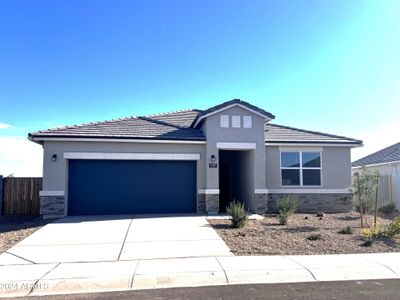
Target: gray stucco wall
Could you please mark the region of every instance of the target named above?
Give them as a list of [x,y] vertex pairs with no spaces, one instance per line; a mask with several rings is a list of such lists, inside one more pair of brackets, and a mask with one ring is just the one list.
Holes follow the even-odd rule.
[[[208,117],[202,128],[207,136],[207,141],[206,152],[207,158],[206,165],[211,155],[215,155],[218,162],[218,155],[217,142],[255,143],[256,143],[256,148],[254,151],[254,188],[265,188],[266,183],[265,162],[265,156],[264,125],[265,121],[264,118],[249,111],[236,106],[215,114]],[[220,115],[229,115],[252,116],[252,128],[220,128]],[[206,186],[210,189],[217,189],[219,180],[218,175],[218,168],[210,168],[206,167]]]
[[[318,187],[304,187],[308,189],[345,189],[351,187],[351,164],[350,147],[334,147],[328,146],[326,147],[322,147],[322,186]],[[294,188],[298,189],[299,187],[281,187],[280,160],[280,150],[278,146],[266,146],[266,166],[267,186],[269,189]],[[308,148],[303,146],[301,147],[293,147],[293,150],[300,149],[304,150]]]
[[[205,173],[204,168],[205,164],[204,160],[205,156],[205,144],[176,144],[142,143],[120,142],[116,143],[112,142],[45,142],[44,146],[43,177],[43,191],[64,191],[67,195],[67,160],[63,159],[63,152],[104,152],[127,153],[187,153],[200,154],[200,159],[197,163],[197,189],[205,188]],[[51,162],[51,156],[56,153],[58,158],[56,162]]]

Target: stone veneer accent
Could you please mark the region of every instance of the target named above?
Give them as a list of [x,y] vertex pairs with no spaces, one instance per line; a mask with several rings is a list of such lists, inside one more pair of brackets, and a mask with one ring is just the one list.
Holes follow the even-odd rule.
[[204,193],[200,193],[198,194],[197,203],[197,213],[206,213],[206,198]]
[[61,217],[65,215],[65,197],[63,196],[41,196],[40,199],[40,213],[43,218],[56,217]]
[[219,208],[219,194],[205,194],[205,196],[206,212],[209,214],[218,214]]
[[286,196],[290,196],[295,197],[299,200],[299,207],[297,212],[311,213],[315,213],[319,211],[328,213],[345,212],[352,210],[352,196],[350,193],[346,194],[340,193],[332,193],[326,194],[316,193],[314,194],[309,193],[305,194],[268,194],[268,213],[277,213],[277,202],[282,198]]
[[267,210],[268,198],[268,194],[264,193],[257,193],[255,194],[254,195],[255,213],[258,214],[265,214]]

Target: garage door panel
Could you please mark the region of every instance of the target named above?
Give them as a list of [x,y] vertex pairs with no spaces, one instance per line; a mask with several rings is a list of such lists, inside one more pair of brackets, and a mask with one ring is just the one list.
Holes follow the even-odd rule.
[[196,162],[192,161],[123,161],[101,160],[69,160],[69,181],[68,204],[69,214],[112,214],[135,213],[187,213],[196,211]]

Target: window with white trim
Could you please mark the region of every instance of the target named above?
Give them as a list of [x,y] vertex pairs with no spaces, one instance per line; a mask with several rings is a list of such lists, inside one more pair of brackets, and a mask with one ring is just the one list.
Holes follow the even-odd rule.
[[280,159],[281,163],[281,180],[282,186],[321,186],[322,171],[321,164],[321,152],[309,151],[282,151]]
[[243,116],[243,128],[252,128],[252,116]]
[[232,128],[240,128],[241,126],[241,116],[239,115],[233,115],[232,118]]
[[229,115],[221,115],[220,118],[220,127],[225,128],[229,128]]

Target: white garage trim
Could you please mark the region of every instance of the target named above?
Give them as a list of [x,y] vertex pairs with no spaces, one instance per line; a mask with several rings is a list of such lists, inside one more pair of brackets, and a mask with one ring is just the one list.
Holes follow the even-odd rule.
[[39,194],[39,196],[64,196],[65,194],[65,192],[63,191],[40,191]]
[[119,160],[200,160],[200,154],[180,153],[121,153],[99,152],[64,152],[63,159],[96,159]]
[[255,189],[255,194],[268,194],[269,193],[269,189]]
[[217,142],[217,149],[236,150],[247,150],[256,149],[256,143],[244,143],[226,142]]
[[199,189],[198,192],[200,194],[219,194],[220,192],[220,190],[218,189]]
[[269,193],[276,194],[335,194],[337,193],[342,194],[346,194],[350,193],[349,189],[269,189]]

